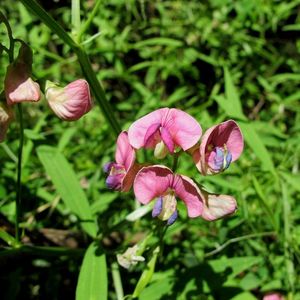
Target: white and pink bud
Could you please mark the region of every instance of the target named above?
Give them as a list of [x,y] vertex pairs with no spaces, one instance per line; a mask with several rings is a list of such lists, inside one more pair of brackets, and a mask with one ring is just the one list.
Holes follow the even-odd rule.
[[78,79],[64,87],[60,87],[57,85],[49,81],[46,82],[45,96],[47,100],[50,107],[53,111],[60,119],[68,121],[73,121],[77,120],[92,109],[92,102],[89,87],[87,81],[82,79]]

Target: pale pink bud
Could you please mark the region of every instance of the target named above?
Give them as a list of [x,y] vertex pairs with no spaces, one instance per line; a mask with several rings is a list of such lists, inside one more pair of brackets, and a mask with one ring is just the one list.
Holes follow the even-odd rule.
[[9,107],[4,103],[1,103],[0,101],[0,142],[2,142],[5,138],[8,127],[13,117],[13,114],[11,108]]
[[4,84],[5,93],[7,102],[10,105],[21,102],[30,101],[37,102],[40,98],[40,89],[39,84],[33,81],[30,77],[30,69],[27,64],[17,61],[8,66]]
[[46,82],[46,87],[45,96],[48,102],[50,107],[53,111],[60,119],[68,121],[72,121],[77,120],[92,109],[92,102],[89,87],[87,80],[79,79],[73,82],[72,82],[63,88],[58,86],[53,83],[49,81]]

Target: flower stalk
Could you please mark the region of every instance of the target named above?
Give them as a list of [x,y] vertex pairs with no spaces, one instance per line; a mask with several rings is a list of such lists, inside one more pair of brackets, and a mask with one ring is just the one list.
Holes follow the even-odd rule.
[[19,242],[20,240],[19,224],[20,220],[21,212],[21,195],[22,193],[21,188],[22,168],[22,159],[24,140],[24,132],[23,119],[23,115],[21,103],[19,103],[18,105],[17,103],[18,111],[18,117],[20,129],[19,136],[19,147],[18,151],[17,172],[17,180],[16,201],[16,212],[15,229],[15,233],[16,241]]

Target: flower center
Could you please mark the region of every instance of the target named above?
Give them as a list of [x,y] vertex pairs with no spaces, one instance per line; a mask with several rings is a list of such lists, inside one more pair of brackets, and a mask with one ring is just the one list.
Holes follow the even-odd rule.
[[104,167],[104,172],[108,173],[109,174],[106,180],[106,184],[108,188],[116,190],[120,190],[121,188],[122,182],[124,177],[126,173],[125,167],[119,164],[110,162],[112,163],[107,163]]
[[177,202],[174,191],[173,190],[169,190],[162,196],[158,197],[152,211],[152,217],[158,217],[159,219],[163,221],[167,221],[167,225],[172,225],[176,220],[178,215],[177,208]]
[[225,143],[223,147],[217,147],[219,146],[214,147],[211,145],[207,148],[212,150],[208,152],[206,159],[207,162],[209,167],[212,171],[219,172],[223,171],[228,168],[232,160],[232,155],[230,151],[227,148],[226,144]]
[[175,145],[173,141],[172,137],[168,129],[164,127],[159,123],[157,123],[152,125],[148,128],[144,138],[144,143],[145,147],[150,147],[150,148],[154,147],[155,149],[154,156],[160,159],[161,159],[165,157],[169,151],[170,153],[174,153]]

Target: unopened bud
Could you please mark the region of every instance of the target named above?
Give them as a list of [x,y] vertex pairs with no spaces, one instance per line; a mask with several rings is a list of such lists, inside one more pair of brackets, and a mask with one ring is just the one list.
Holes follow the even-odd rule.
[[68,121],[72,121],[77,120],[92,109],[92,102],[88,82],[82,79],[78,79],[64,87],[60,87],[53,83],[49,81],[46,82],[46,87],[45,96],[48,102],[50,107],[53,111],[60,119]]

